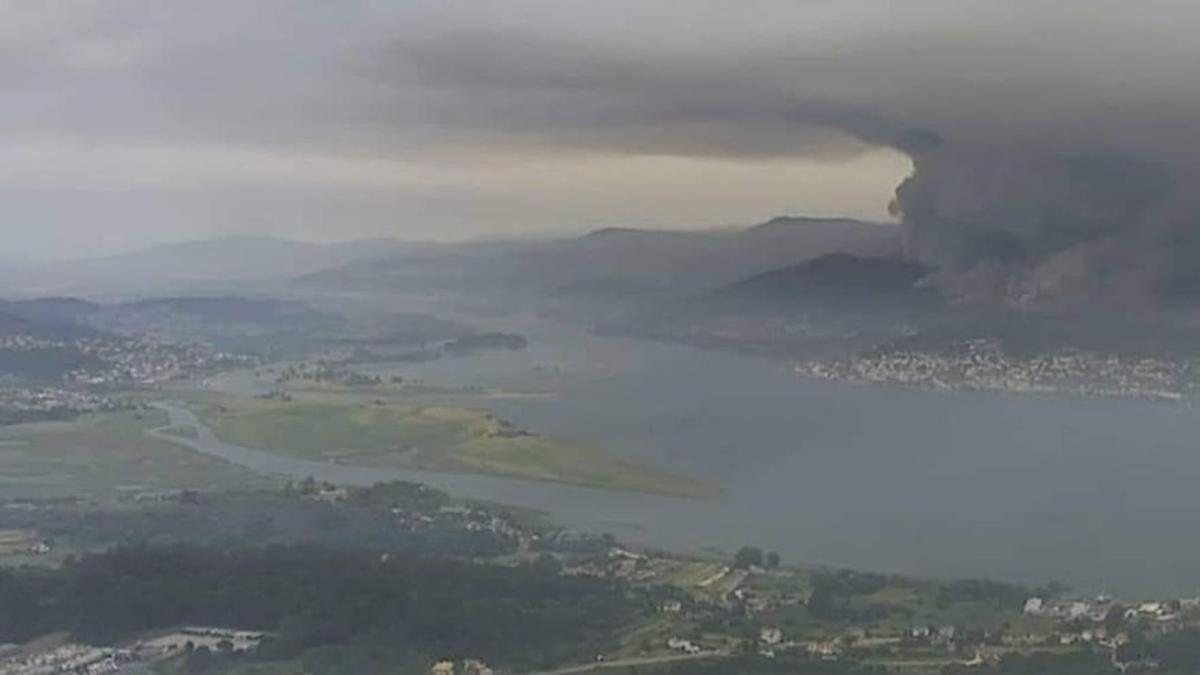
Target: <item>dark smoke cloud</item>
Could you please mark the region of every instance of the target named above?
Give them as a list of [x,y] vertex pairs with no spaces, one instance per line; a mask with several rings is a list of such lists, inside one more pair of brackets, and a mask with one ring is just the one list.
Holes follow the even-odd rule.
[[1050,8],[1004,3],[913,2],[888,25],[872,24],[886,12],[859,18],[872,28],[852,42],[799,37],[742,44],[728,53],[694,43],[676,52],[628,40],[628,33],[566,35],[529,29],[464,31],[404,39],[381,76],[413,78],[437,92],[438,114],[464,128],[504,129],[534,142],[661,152],[734,155],[854,152],[853,145],[819,130],[835,129],[864,143],[895,147],[914,158],[914,174],[897,188],[893,209],[906,226],[909,252],[939,269],[930,281],[956,299],[1049,309],[1090,304],[1140,305],[1186,289],[1200,255],[1197,199],[1191,197],[1195,164],[1200,163],[1200,96],[1190,81],[1200,52],[1189,46],[1177,22],[1200,12],[1185,3],[1158,1],[1132,7],[1109,3],[1062,2]]
[[[894,147],[913,157],[914,175],[897,190],[894,209],[906,225],[911,253],[941,268],[934,282],[956,297],[1042,307],[1097,302],[1135,303],[1200,287],[1193,271],[1200,256],[1195,179],[1200,173],[1200,42],[1193,39],[1200,12],[1194,0],[972,0],[759,0],[746,4],[719,0],[510,0],[499,4],[466,0],[240,1],[72,0],[52,3],[10,3],[0,27],[0,122],[8,138],[52,146],[81,139],[101,146],[158,146],[165,165],[177,149],[201,164],[210,147],[252,148],[273,173],[293,157],[410,159],[453,164],[491,156],[547,155],[767,159],[809,156],[841,160],[874,145]],[[504,205],[504,194],[480,211],[484,218]],[[362,204],[382,222],[392,210]],[[464,199],[454,194],[438,208]]]
[[1184,269],[1183,263],[1194,250],[1185,240],[1192,235],[1195,213],[1179,200],[1187,187],[1169,164],[1119,153],[1088,150],[1046,153],[991,148],[981,149],[948,145],[915,155],[914,174],[897,189],[895,206],[908,228],[908,252],[939,267],[935,282],[956,299],[998,301],[1023,307],[1044,308],[1107,302],[1132,303],[1144,301]]

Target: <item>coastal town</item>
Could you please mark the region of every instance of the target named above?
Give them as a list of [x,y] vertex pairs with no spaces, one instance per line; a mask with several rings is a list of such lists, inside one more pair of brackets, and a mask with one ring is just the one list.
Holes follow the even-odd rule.
[[[437,491],[418,485],[394,484],[385,489],[404,503],[389,509],[396,526],[411,532],[462,530],[487,533],[509,544],[494,565],[532,567],[552,575],[598,579],[622,585],[650,608],[649,615],[621,637],[621,649],[593,656],[596,665],[746,658],[783,662],[841,662],[931,673],[996,665],[1009,656],[1090,654],[1120,672],[1153,672],[1157,664],[1143,652],[1146,642],[1200,628],[1200,595],[1148,598],[1079,594],[1053,582],[1032,590],[1016,584],[977,580],[943,582],[847,570],[784,565],[777,553],[745,546],[727,557],[682,555],[624,544],[611,536],[574,532],[515,517],[501,509],[475,504],[446,503]],[[469,654],[450,654],[430,666],[431,675],[506,673]],[[296,489],[307,499],[338,505],[356,499],[356,491],[311,482]]]
[[[1003,582],[927,580],[875,573],[787,564],[776,554],[750,547],[734,552],[674,553],[626,543],[607,535],[565,530],[496,505],[457,500],[424,485],[398,483],[354,488],[310,479],[284,485],[288,513],[319,508],[320,522],[344,523],[354,509],[375,508],[371,520],[393,534],[424,542],[469,542],[453,554],[480,565],[531,570],[557,578],[595,581],[616,589],[644,611],[603,650],[545,672],[588,672],[588,667],[748,660],[777,664],[840,664],[932,674],[996,667],[1008,659],[1038,656],[1090,658],[1122,672],[1154,672],[1155,661],[1146,644],[1200,628],[1200,597],[1115,597],[1074,593],[1052,585],[1036,589]],[[75,359],[52,382],[14,381],[0,392],[0,408],[15,411],[27,422],[48,411],[64,415],[115,410],[130,404],[127,395],[237,367],[249,367],[272,386],[291,386],[262,396],[290,397],[307,386],[327,396],[341,388],[362,394],[374,409],[381,389],[402,384],[401,377],[314,360],[271,364],[201,345],[160,343],[150,339],[91,337],[57,340],[14,335],[0,347],[27,353],[73,354]],[[948,352],[884,349],[844,361],[807,362],[796,371],[811,377],[939,390],[973,389],[1185,400],[1188,368],[1153,359],[1128,359],[1082,352],[1015,358],[990,341],[972,341]],[[0,674],[179,672],[157,666],[215,659],[251,662],[274,637],[263,626],[219,625],[206,628],[175,626],[140,633],[136,639],[94,644],[67,638],[0,647]],[[74,544],[69,537],[48,535],[34,524],[9,530],[11,559],[42,564],[65,558]],[[119,509],[189,508],[223,496],[202,491],[121,486]],[[437,654],[424,671],[440,675],[514,675],[520,672],[476,649]],[[496,424],[495,436],[523,437],[526,433],[488,415],[481,419]],[[11,510],[29,514],[43,507],[13,501]],[[76,501],[73,508],[99,509]]]
[[[1029,596],[1012,608],[997,599],[1011,588],[978,586],[955,599],[945,599],[924,620],[919,612],[897,621],[903,605],[927,591],[944,594],[954,586],[841,571],[814,572],[810,570],[683,558],[611,545],[596,554],[524,551],[497,563],[507,565],[560,563],[550,573],[571,576],[597,576],[618,581],[654,604],[651,614],[623,638],[623,649],[593,656],[592,662],[564,666],[561,672],[589,672],[625,664],[758,659],[767,662],[860,664],[916,673],[964,672],[996,665],[1009,656],[1090,654],[1120,672],[1155,672],[1156,662],[1141,655],[1139,645],[1156,638],[1200,626],[1200,597],[1122,601],[1109,596]],[[26,645],[0,645],[0,673],[22,675],[139,673],[171,661],[214,657],[247,658],[271,635],[243,628],[185,626],[149,633],[132,642],[118,645],[87,645],[59,635]],[[471,654],[450,654],[429,664],[429,675],[503,675],[520,672],[498,668]],[[830,582],[821,573],[841,578],[841,583],[879,585],[869,593],[851,595],[860,612],[856,618],[847,606],[839,614],[819,606]],[[321,488],[313,499],[338,499],[333,490]],[[396,514],[398,523],[432,522]],[[517,537],[510,522],[495,531]],[[895,604],[869,605],[889,596]],[[968,604],[978,611],[963,613]]]
[[254,357],[221,350],[199,343],[178,343],[147,339],[118,338],[114,339],[84,339],[76,341],[72,346],[85,356],[95,360],[95,364],[70,371],[64,379],[66,383],[106,388],[110,390],[133,386],[154,386],[167,382],[227,369],[255,365],[258,361]]
[[[1077,595],[1052,585],[1024,598],[1018,586],[982,581],[950,582],[943,584],[839,570],[814,570],[746,564],[745,548],[734,563],[720,566],[708,576],[694,574],[701,562],[613,547],[607,553],[607,562],[564,567],[563,574],[602,574],[655,591],[661,599],[657,606],[659,642],[649,638],[655,631],[643,628],[639,657],[704,656],[715,659],[748,655],[767,660],[838,661],[905,669],[934,666],[917,672],[940,672],[944,668],[994,665],[1011,655],[1082,653],[1100,655],[1117,670],[1154,671],[1154,662],[1141,656],[1140,643],[1200,626],[1200,596],[1145,600]],[[680,566],[692,573],[681,577]]]
[[0,673],[7,675],[53,675],[67,673],[74,675],[113,675],[124,673],[145,672],[144,668],[199,651],[237,654],[246,653],[258,647],[266,635],[259,631],[248,631],[217,627],[187,626],[171,631],[162,632],[122,647],[96,646],[74,642],[62,636],[54,636],[41,641],[33,648],[23,648],[12,645],[0,645]]
[[1019,356],[1006,353],[995,340],[980,339],[963,342],[951,349],[931,350],[880,348],[843,358],[804,360],[795,366],[796,373],[809,377],[854,383],[892,385],[919,389],[949,391],[993,391],[1169,401],[1189,400],[1196,391],[1192,361],[1177,362],[1162,358],[1130,357],[1075,350]]
[[[1075,593],[1053,582],[1036,588],[996,581],[944,581],[787,563],[775,552],[747,546],[731,553],[674,553],[622,542],[610,535],[573,531],[500,506],[460,500],[422,484],[398,482],[356,488],[306,479],[256,497],[260,518],[272,513],[306,531],[304,517],[320,522],[371,522],[375,539],[451,547],[474,564],[590,583],[616,590],[642,610],[611,639],[608,648],[547,672],[581,672],[630,664],[714,663],[839,664],[930,674],[982,671],[1015,658],[1087,658],[1119,672],[1155,672],[1151,643],[1200,630],[1200,596],[1144,597]],[[176,626],[144,631],[125,641],[97,643],[51,635],[28,643],[0,646],[0,672],[26,675],[58,673],[176,673],[175,665],[217,659],[226,664],[253,663],[274,638],[263,626],[236,625]],[[169,516],[136,521],[173,529],[180,515],[213,512],[218,523],[245,509],[223,494],[186,491],[128,502],[107,516],[80,502],[13,501],[0,508],[8,529],[0,557],[28,561],[91,539],[104,520],[136,512]],[[433,675],[513,675],[530,672],[496,664],[484,653],[465,650],[441,653],[425,667]],[[46,534],[38,523],[53,523],[57,537]],[[121,532],[120,519],[104,527]],[[93,515],[67,516],[81,508]]]
[[130,405],[121,394],[231,368],[257,364],[253,357],[220,350],[199,343],[170,343],[157,340],[109,335],[92,335],[77,337],[47,337],[18,332],[0,336],[0,355],[11,361],[21,361],[24,365],[20,371],[7,375],[0,382],[0,424],[65,419],[81,414],[121,409]]

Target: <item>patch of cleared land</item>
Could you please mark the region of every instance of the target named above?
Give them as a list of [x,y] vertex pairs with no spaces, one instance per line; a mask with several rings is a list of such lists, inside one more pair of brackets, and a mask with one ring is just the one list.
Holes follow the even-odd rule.
[[245,469],[145,435],[143,431],[167,424],[165,413],[150,411],[125,411],[87,416],[74,421],[17,425],[0,428],[0,498],[49,498],[74,496],[104,498],[147,491],[178,489],[248,488],[267,484],[270,479],[258,477]]
[[714,496],[718,490],[691,479],[631,462],[584,444],[543,436],[518,429],[486,411],[470,408],[373,402],[285,401],[238,397],[203,400],[196,405],[199,417],[221,440],[240,445],[289,453],[304,458],[353,464],[465,472],[567,483],[598,488],[692,497]]

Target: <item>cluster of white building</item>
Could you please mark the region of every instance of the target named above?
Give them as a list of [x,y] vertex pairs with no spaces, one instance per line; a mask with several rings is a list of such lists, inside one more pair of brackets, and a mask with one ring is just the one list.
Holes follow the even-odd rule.
[[1140,622],[1144,624],[1170,625],[1179,623],[1184,620],[1186,614],[1193,614],[1200,609],[1200,598],[1186,598],[1169,601],[1147,601],[1132,605],[1116,605],[1111,598],[1102,595],[1092,600],[1072,599],[1047,600],[1037,597],[1028,598],[1024,606],[1024,612],[1029,615],[1052,618],[1070,622],[1104,623],[1115,609],[1120,611],[1120,618],[1126,622]]
[[444,660],[436,662],[431,669],[431,675],[494,675],[494,670],[481,660],[477,659],[466,659],[458,663],[451,660]]
[[69,371],[64,377],[63,385],[106,386],[152,385],[223,367],[253,365],[254,359],[218,350],[199,344],[173,344],[118,336],[84,337],[72,339],[53,339],[18,333],[0,336],[0,350],[31,352],[47,350],[68,350],[95,359],[93,365]]
[[[65,673],[76,675],[105,675],[123,672],[131,664],[156,662],[182,653],[189,648],[206,648],[214,651],[247,652],[259,646],[265,636],[263,632],[216,627],[193,626],[183,628],[135,643],[124,648],[86,645],[68,642],[28,647],[11,646],[7,652],[0,652],[0,675],[59,675]],[[474,675],[491,675],[463,670]]]
[[43,650],[25,651],[0,660],[0,673],[7,675],[55,675],[63,673],[71,673],[75,675],[103,675],[119,672],[123,666],[138,661],[136,655],[128,650],[120,650],[70,643]]
[[1181,400],[1188,385],[1185,368],[1180,364],[1153,358],[1128,358],[1083,351],[1048,353],[1022,358],[1007,355],[993,340],[977,340],[964,343],[952,351],[879,350],[845,359],[808,361],[796,366],[796,372],[805,376],[861,383],[891,384],[924,389],[945,390],[960,389],[1039,393],[1063,393],[1076,395]]
[[92,356],[105,365],[99,368],[86,368],[71,372],[67,377],[68,382],[97,386],[153,385],[187,377],[193,374],[226,367],[251,365],[255,362],[250,358],[212,349],[199,344],[169,344],[142,340],[103,338],[86,338],[74,341],[73,346],[85,355]]
[[691,640],[676,636],[668,638],[666,645],[670,650],[688,654],[700,654],[703,650],[701,646]]
[[1078,599],[1054,600],[1045,600],[1039,597],[1032,597],[1027,600],[1023,609],[1024,613],[1031,616],[1045,617],[1069,621],[1086,620],[1097,623],[1105,621],[1113,606],[1112,600],[1106,596],[1100,596],[1091,601]]
[[589,577],[622,579],[634,582],[648,582],[657,578],[660,574],[654,567],[654,558],[618,547],[611,547],[606,557],[592,559],[582,564],[567,567],[563,573],[569,576],[585,576]]
[[119,409],[123,404],[103,394],[73,388],[51,387],[2,387],[0,391],[0,406],[12,410],[30,412],[46,412],[58,410],[68,410],[78,412],[95,412]]
[[206,648],[212,651],[229,651],[235,653],[243,653],[257,648],[265,637],[264,632],[215,627],[200,627],[195,626],[184,628],[139,642],[135,645],[134,650],[148,660],[163,658],[182,652],[188,648]]

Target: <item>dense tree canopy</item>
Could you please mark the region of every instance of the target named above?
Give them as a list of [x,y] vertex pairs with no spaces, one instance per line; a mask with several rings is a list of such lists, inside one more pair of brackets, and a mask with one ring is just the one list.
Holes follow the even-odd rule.
[[471,655],[499,663],[530,665],[564,660],[591,649],[601,649],[614,630],[636,616],[636,604],[610,582],[542,573],[536,570],[311,547],[277,547],[223,551],[211,548],[173,547],[129,547],[85,557],[58,570],[23,570],[0,574],[0,642],[25,640],[51,631],[69,631],[86,640],[103,643],[127,639],[149,629],[191,624],[217,625],[268,631],[278,636],[263,648],[263,657],[283,658],[321,648],[349,647],[348,653],[379,654],[382,661],[419,649],[430,656]]

